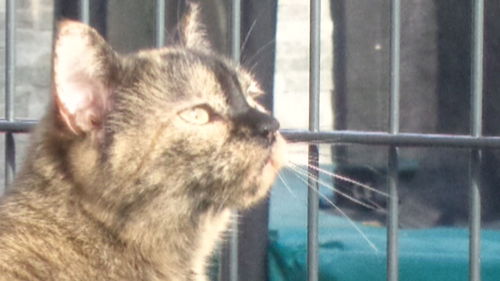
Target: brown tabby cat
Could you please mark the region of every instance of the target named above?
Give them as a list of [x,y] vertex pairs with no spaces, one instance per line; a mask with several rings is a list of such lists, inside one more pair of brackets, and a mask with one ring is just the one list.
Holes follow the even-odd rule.
[[282,162],[283,140],[277,131],[279,123],[252,100],[259,93],[256,83],[249,74],[232,63],[210,52],[196,18],[196,6],[192,8],[184,23],[180,46],[143,51],[127,56],[117,55],[92,28],[80,23],[68,21],[61,22],[55,44],[53,68],[53,104],[36,130],[27,160],[9,192],[0,202],[0,280],[72,280],[207,280],[204,266],[220,235],[226,228],[232,210],[247,208],[265,196]]

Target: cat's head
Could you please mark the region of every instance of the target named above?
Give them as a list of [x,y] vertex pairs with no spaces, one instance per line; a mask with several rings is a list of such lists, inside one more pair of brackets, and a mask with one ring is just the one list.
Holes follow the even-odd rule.
[[58,138],[66,143],[65,160],[70,178],[78,182],[85,193],[122,200],[133,200],[134,195],[155,188],[156,192],[168,192],[187,195],[202,201],[236,208],[248,206],[265,196],[283,162],[284,141],[278,132],[279,123],[254,100],[262,93],[252,76],[237,64],[211,52],[196,16],[196,9],[192,8],[183,25],[181,39],[178,45],[159,49],[145,50],[125,56],[118,55],[92,28],[80,23],[68,21],[60,23],[55,43],[53,68],[54,84],[53,90],[54,104],[51,121],[56,129]]

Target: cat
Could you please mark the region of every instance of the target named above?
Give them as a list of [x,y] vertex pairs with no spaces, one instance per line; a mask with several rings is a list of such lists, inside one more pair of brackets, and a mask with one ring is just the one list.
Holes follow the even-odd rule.
[[126,56],[117,54],[93,28],[78,22],[64,21],[60,23],[54,45],[52,101],[45,116],[35,130],[27,158],[10,189],[0,202],[0,280],[72,280],[135,280],[208,280],[205,271],[207,261],[227,227],[233,211],[248,208],[265,197],[278,171],[284,163],[286,143],[278,131],[279,123],[255,101],[261,92],[251,74],[236,64],[214,53],[205,37],[203,25],[198,20],[198,8],[192,3],[183,20],[178,44],[160,49],[143,50]]

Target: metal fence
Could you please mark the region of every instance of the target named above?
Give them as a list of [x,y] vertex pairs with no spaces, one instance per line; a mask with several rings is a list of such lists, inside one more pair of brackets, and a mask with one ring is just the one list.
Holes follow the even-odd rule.
[[[389,130],[385,133],[357,131],[319,131],[319,60],[321,51],[319,46],[320,16],[321,7],[319,0],[310,0],[310,52],[309,131],[281,130],[286,138],[293,142],[309,142],[309,158],[312,165],[318,166],[319,143],[337,143],[379,145],[388,146],[389,209],[387,235],[387,280],[394,281],[398,280],[398,158],[400,147],[414,147],[425,146],[466,148],[470,150],[470,196],[469,281],[480,281],[480,223],[481,219],[480,176],[482,149],[489,148],[500,148],[500,137],[488,137],[482,135],[483,47],[484,0],[474,0],[473,19],[472,86],[470,113],[471,131],[469,135],[448,135],[399,133],[399,111],[400,55],[400,0],[392,0],[391,65],[391,84],[389,121]],[[5,169],[6,185],[11,181],[15,170],[15,147],[14,134],[29,131],[37,121],[20,121],[15,119],[13,98],[15,93],[14,85],[15,77],[15,31],[16,25],[15,0],[6,0],[5,64],[5,117],[0,122],[0,131],[5,132]],[[308,281],[318,281],[318,194],[313,191],[319,188],[313,179],[318,177],[317,170],[310,169],[310,174],[308,202]],[[232,10],[231,55],[237,62],[240,58],[240,0],[234,0]],[[165,0],[156,0],[156,46],[164,45]],[[234,256],[237,252],[237,235],[231,240],[233,256],[230,260],[230,280],[238,280],[238,271],[237,263]],[[89,23],[89,0],[80,0],[80,20]]]
[[[310,24],[311,28],[310,51],[310,122],[309,131],[305,132],[291,131],[284,131],[285,135],[291,140],[319,143],[361,143],[371,145],[387,145],[389,149],[388,171],[389,197],[389,209],[387,233],[387,280],[393,281],[398,280],[398,179],[398,148],[404,146],[428,146],[461,147],[470,148],[470,179],[469,264],[469,281],[481,281],[480,268],[480,234],[481,222],[480,175],[482,148],[500,148],[500,137],[482,137],[483,48],[484,28],[484,0],[475,0],[473,8],[473,20],[472,75],[471,112],[470,116],[471,128],[470,136],[459,136],[399,133],[400,69],[400,43],[401,13],[399,0],[391,0],[391,84],[389,122],[389,128],[387,133],[374,133],[354,131],[318,132],[318,124],[319,112],[318,108],[319,70],[319,21],[320,1],[311,0]],[[308,281],[318,280],[318,194],[313,190],[319,188],[310,180],[308,223]],[[309,151],[312,164],[317,165],[318,145],[311,145]],[[310,171],[312,177],[318,177],[314,170]]]

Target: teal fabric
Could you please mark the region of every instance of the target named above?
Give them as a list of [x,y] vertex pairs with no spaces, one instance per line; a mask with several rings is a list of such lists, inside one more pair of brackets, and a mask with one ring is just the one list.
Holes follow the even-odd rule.
[[[455,281],[468,281],[468,231],[463,229],[430,229],[426,230],[401,230],[400,235],[400,281],[434,281],[438,280]],[[376,281],[386,281],[385,230],[380,228],[362,227],[364,233],[378,249],[367,247],[367,243],[356,238],[351,229],[320,229],[320,259],[319,271],[320,280],[329,281],[361,281],[365,280]],[[306,260],[307,256],[306,245],[306,232],[302,229],[281,229],[271,232],[269,253],[270,275],[272,281],[301,281],[306,280]],[[482,281],[500,281],[500,231],[482,231],[481,259],[482,263]]]
[[[386,229],[381,227],[373,227],[356,224],[343,217],[337,217],[328,212],[321,211],[319,218],[319,239],[320,243],[319,254],[320,281],[386,281]],[[272,190],[270,209],[270,224],[269,273],[271,281],[306,281],[307,237],[307,188],[303,182],[285,170],[281,176],[287,181],[287,187],[280,180]],[[440,228],[438,229],[410,230],[401,230],[399,239],[400,251],[400,281],[468,281],[468,229]],[[482,281],[500,281],[500,231],[483,230],[481,236],[481,247]]]

